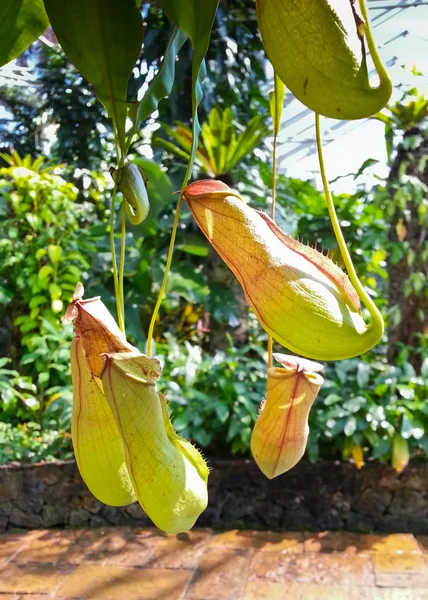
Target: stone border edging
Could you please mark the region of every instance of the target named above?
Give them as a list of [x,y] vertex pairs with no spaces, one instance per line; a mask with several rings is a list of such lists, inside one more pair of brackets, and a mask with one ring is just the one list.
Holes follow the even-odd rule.
[[[320,461],[314,464],[303,461],[288,473],[273,480],[266,479],[251,460],[213,460],[208,461],[213,468],[209,480],[209,506],[197,522],[199,527],[303,531],[342,530],[365,532],[377,531],[428,534],[428,465],[420,464],[411,465],[399,476],[388,466],[372,462],[359,471],[350,463]],[[18,528],[31,529],[55,527],[93,527],[111,525],[133,525],[147,528],[151,523],[138,504],[117,508],[105,506],[91,495],[81,478],[74,460],[49,463],[0,465],[0,532]]]

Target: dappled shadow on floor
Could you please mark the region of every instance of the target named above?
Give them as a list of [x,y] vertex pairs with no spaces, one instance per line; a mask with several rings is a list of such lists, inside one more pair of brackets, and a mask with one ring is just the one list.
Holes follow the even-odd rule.
[[[295,532],[244,531],[235,530],[215,533],[207,529],[197,529],[180,535],[167,535],[153,528],[112,527],[100,529],[66,531],[54,530],[0,535],[0,600],[3,594],[46,594],[64,599],[77,598],[92,600],[258,600],[274,598],[288,600],[318,598],[346,598],[401,599],[399,591],[410,590],[403,598],[415,600],[428,598],[428,537],[416,538],[409,534],[371,535],[334,532],[309,533]],[[387,596],[385,590],[390,590],[392,595]]]

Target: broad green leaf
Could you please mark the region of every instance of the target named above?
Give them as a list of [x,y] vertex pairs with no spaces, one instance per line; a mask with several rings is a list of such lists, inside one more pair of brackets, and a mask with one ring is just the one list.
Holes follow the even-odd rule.
[[[266,52],[277,74],[296,97],[311,110],[328,117],[340,119],[356,119],[368,117],[379,111],[387,104],[392,92],[392,84],[378,54],[372,35],[364,0],[353,3],[347,0],[341,3],[334,2],[335,11],[331,6],[332,2],[328,0],[257,0],[257,11],[261,35]],[[371,54],[380,82],[377,88],[370,87],[367,64],[367,49]]]
[[248,123],[244,131],[237,139],[236,146],[232,156],[228,156],[227,170],[230,172],[237,163],[238,163],[253,150],[260,143],[267,133],[267,128],[265,124],[265,120],[263,116],[254,116]]
[[44,248],[40,248],[36,251],[35,256],[36,261],[38,261],[46,254],[46,250]]
[[171,153],[177,157],[187,161],[189,160],[189,154],[185,151],[180,149],[179,147],[164,139],[159,137],[155,137],[153,141],[154,145],[155,145]]
[[4,65],[18,56],[25,50],[49,27],[49,21],[44,8],[43,0],[1,0],[0,7],[0,66]]
[[[159,136],[154,136],[152,140],[152,144],[162,148],[176,156],[188,162],[190,157],[192,134],[192,130],[187,127],[184,128],[181,124],[176,130],[164,124],[162,125],[165,132],[176,140],[179,145],[179,147]],[[208,174],[213,177],[215,174],[209,158],[205,150],[198,147],[196,151],[195,163],[199,166]],[[186,135],[188,131],[189,136]]]
[[48,265],[45,265],[41,267],[41,268],[38,272],[38,276],[39,280],[43,280],[47,278],[53,271],[53,270],[52,266]]
[[94,86],[97,96],[117,126],[120,147],[125,148],[125,125],[127,113],[126,95],[128,79],[139,56],[143,38],[143,29],[142,16],[133,0],[69,0],[62,2],[55,0],[45,0],[45,6],[55,33],[69,59],[89,82]]
[[137,123],[140,124],[157,110],[160,101],[171,93],[175,77],[175,68],[176,56],[186,41],[188,36],[182,31],[178,27],[174,26],[171,32],[163,60],[160,68],[150,85],[142,100],[139,102],[137,112]]
[[220,173],[218,162],[217,151],[220,145],[219,141],[221,129],[221,124],[222,122],[219,110],[215,106],[209,113],[208,121],[204,122],[201,129],[201,135],[204,147],[208,155],[209,161],[213,171],[216,175]]
[[29,304],[29,308],[32,309],[38,307],[38,306],[47,302],[47,297],[43,295],[35,295],[31,300]]
[[186,33],[191,40],[194,50],[195,59],[201,63],[207,51],[209,43],[211,31],[219,0],[205,0],[203,3],[198,0],[158,0],[157,2],[162,9],[173,23]]
[[182,267],[182,272],[171,272],[168,281],[167,293],[173,293],[182,297],[188,302],[192,304],[201,303],[209,296],[210,291],[207,285],[205,285],[200,274],[191,268],[186,269]]
[[54,283],[53,283],[49,285],[49,293],[51,297],[51,299],[55,301],[60,299],[62,294],[62,291],[60,286]]
[[281,80],[275,72],[274,77],[274,89],[269,95],[270,110],[273,124],[273,129],[274,135],[278,135],[281,125],[281,120],[285,95],[285,85]]
[[50,260],[54,265],[56,264],[60,261],[62,254],[62,249],[60,246],[56,245],[49,245],[48,248],[48,255]]
[[346,436],[350,436],[354,434],[356,430],[357,426],[357,421],[355,417],[356,416],[351,416],[347,421],[344,428],[344,433]]
[[176,122],[176,128],[171,127],[166,124],[163,124],[163,128],[166,133],[176,141],[183,150],[187,153],[191,152],[192,142],[192,130],[187,126],[180,122]]
[[190,175],[197,148],[200,129],[197,110],[203,96],[201,84],[206,75],[206,70],[204,60],[205,55],[208,49],[212,27],[218,4],[218,0],[206,0],[202,2],[198,0],[158,0],[159,5],[173,23],[188,35],[191,40],[193,48],[192,81],[192,146],[189,163],[188,176]]
[[183,238],[184,241],[182,243],[177,245],[177,249],[179,249],[190,254],[198,256],[208,256],[209,251],[209,247],[206,241],[197,234],[191,234],[187,233]]
[[235,138],[235,132],[233,124],[233,114],[231,108],[226,108],[223,113],[221,124],[218,165],[219,173],[221,174],[227,172],[227,159],[229,148],[234,146]]
[[229,417],[229,410],[227,406],[223,404],[217,404],[215,408],[216,413],[219,419],[222,423],[225,423]]

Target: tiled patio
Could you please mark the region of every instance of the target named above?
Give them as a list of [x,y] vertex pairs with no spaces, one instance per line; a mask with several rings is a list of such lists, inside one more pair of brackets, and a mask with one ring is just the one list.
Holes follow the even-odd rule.
[[69,531],[37,531],[0,535],[0,600],[45,600],[49,597],[66,599],[121,600],[397,600],[428,600],[428,537],[415,538],[411,535],[363,535],[344,533],[283,533],[236,531],[215,534],[209,530],[194,530],[186,534],[166,536],[153,529],[113,528]]

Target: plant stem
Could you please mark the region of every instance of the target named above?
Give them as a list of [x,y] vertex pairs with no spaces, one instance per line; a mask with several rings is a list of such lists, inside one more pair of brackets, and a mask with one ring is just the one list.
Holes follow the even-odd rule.
[[[117,193],[118,183],[115,181],[114,194],[112,204],[112,210],[111,225],[110,240],[112,251],[113,270],[114,276],[116,304],[119,328],[125,336],[125,314],[123,286],[124,274],[125,253],[126,219],[126,200],[122,197],[121,228],[121,239],[119,265],[119,273],[117,270],[116,255],[114,245],[114,201]],[[126,153],[119,137],[119,131],[113,119],[113,127],[115,139],[116,156],[118,167],[118,173],[120,178],[121,169],[124,167]]]
[[379,77],[380,83],[385,89],[385,96],[388,100],[393,90],[392,80],[391,81],[385,68],[380,58],[372,33],[367,9],[365,0],[359,0],[358,2],[364,22],[364,34],[367,41],[367,45],[372,59]]
[[147,344],[147,355],[150,356],[152,344],[154,329],[159,311],[164,295],[166,287],[168,275],[170,270],[172,259],[175,241],[180,215],[182,201],[184,190],[188,180],[188,173],[191,170],[188,168],[184,179],[182,188],[179,195],[170,241],[165,269],[160,289],[154,310],[151,319],[148,333]]
[[[279,131],[277,124],[277,116],[279,111],[278,100],[278,79],[275,73],[274,80],[275,115],[273,119],[273,131],[274,135],[273,139],[272,162],[272,197],[271,216],[273,221],[275,221],[276,195],[277,162],[277,139]],[[267,347],[268,353],[268,369],[273,366],[273,337],[268,333]]]
[[[201,69],[201,63],[196,61],[194,53],[193,57],[192,76],[192,140],[189,158],[178,200],[176,210],[170,241],[165,269],[160,289],[154,310],[153,311],[149,327],[147,342],[147,355],[151,355],[153,337],[154,329],[162,301],[165,293],[168,275],[170,270],[172,259],[176,235],[178,227],[183,196],[188,182],[190,178],[195,157],[200,129],[197,112],[197,109],[201,99],[197,90],[197,86]],[[195,65],[199,66],[195,70]]]
[[124,197],[122,199],[121,224],[121,238],[120,255],[119,270],[118,291],[121,304],[121,313],[119,316],[119,326],[122,332],[125,334],[125,330],[124,289],[124,276],[125,258],[126,236],[126,201]]
[[320,169],[323,185],[325,197],[330,218],[338,246],[350,280],[356,291],[372,317],[372,321],[369,327],[378,329],[383,333],[384,324],[381,314],[368,294],[359,279],[354,266],[339,223],[330,190],[326,174],[322,146],[322,138],[320,126],[320,117],[317,113],[315,116],[316,132],[316,139]]
[[165,292],[168,277],[172,260],[174,247],[180,216],[182,201],[187,184],[191,174],[194,158],[190,155],[178,200],[173,224],[165,269],[161,285],[155,307],[153,311],[149,327],[147,341],[147,355],[151,356],[152,345],[154,329],[160,308]]
[[114,213],[115,203],[117,192],[117,183],[115,182],[113,190],[111,203],[110,226],[110,244],[112,259],[113,274],[115,295],[117,315],[119,321],[122,310],[121,307],[119,294],[118,289],[118,275],[117,268],[115,247],[114,234]]

